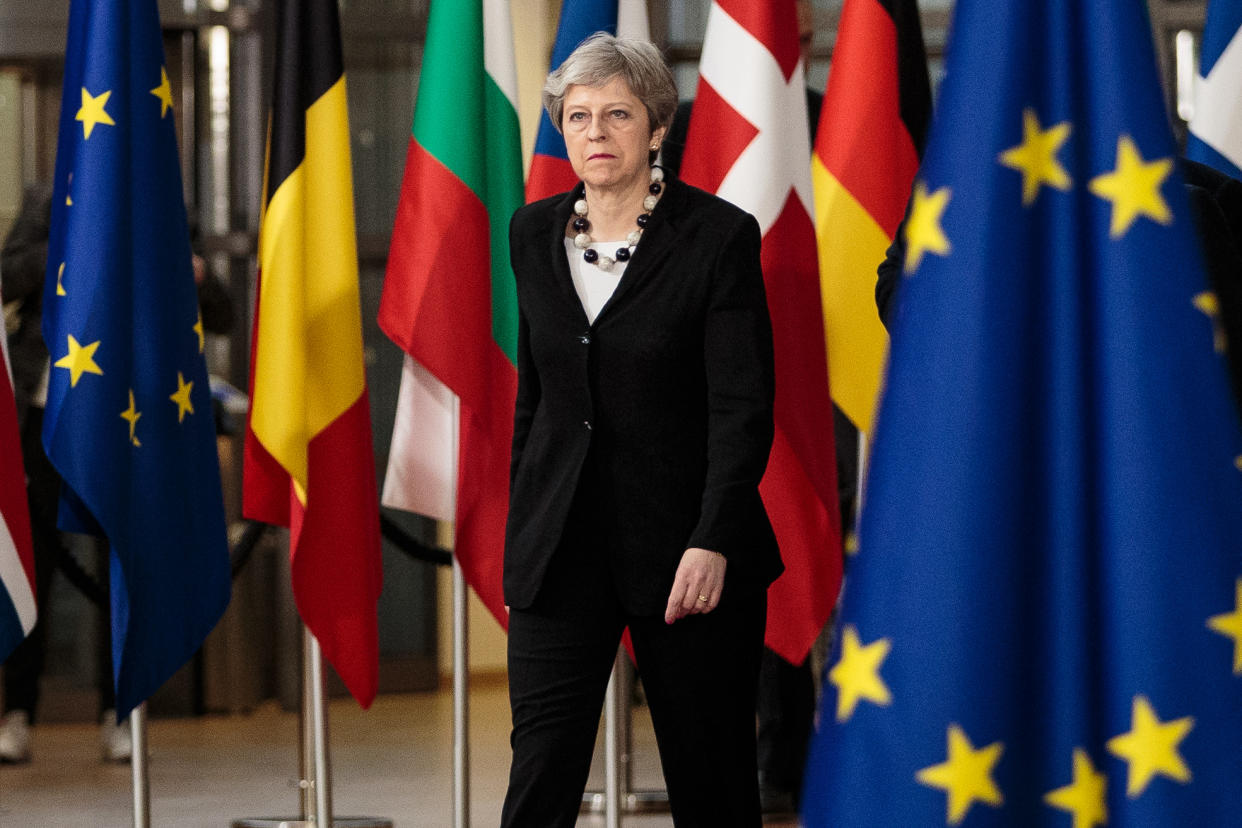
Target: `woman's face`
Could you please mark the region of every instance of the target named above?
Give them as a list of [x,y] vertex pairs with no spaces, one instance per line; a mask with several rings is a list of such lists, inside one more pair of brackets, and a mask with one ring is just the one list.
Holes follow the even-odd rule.
[[595,189],[624,189],[648,181],[648,155],[652,145],[662,140],[664,129],[651,130],[646,108],[621,77],[616,77],[603,86],[572,85],[567,90],[564,101],[562,127],[570,162],[576,174],[589,186]]

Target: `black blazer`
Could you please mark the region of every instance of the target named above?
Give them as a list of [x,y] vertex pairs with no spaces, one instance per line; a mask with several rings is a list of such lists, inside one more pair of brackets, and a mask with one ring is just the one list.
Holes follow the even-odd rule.
[[608,555],[619,597],[628,612],[662,614],[683,552],[697,546],[725,554],[729,561],[725,583],[767,585],[783,571],[774,535],[758,492],[773,437],[774,372],[771,328],[760,265],[760,232],[755,218],[719,198],[671,179],[614,294],[590,325],[572,283],[564,245],[565,229],[581,188],[522,207],[510,224],[511,259],[517,282],[519,311],[518,380],[504,568],[504,591],[507,604],[526,609],[534,601],[577,495],[587,490],[600,554]]

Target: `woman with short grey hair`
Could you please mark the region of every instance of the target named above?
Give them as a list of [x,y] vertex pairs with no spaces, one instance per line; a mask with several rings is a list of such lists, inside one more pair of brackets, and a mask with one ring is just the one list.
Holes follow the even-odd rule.
[[554,126],[560,129],[566,91],[573,85],[598,87],[615,78],[621,78],[632,92],[645,106],[650,124],[667,132],[671,125],[678,103],[677,89],[671,72],[657,49],[650,43],[616,38],[604,33],[597,33],[586,40],[555,70],[548,77],[543,88],[542,102]]
[[766,589],[783,568],[758,489],[773,438],[772,336],[760,263],[760,232],[755,218],[718,198],[665,175],[655,161],[676,107],[676,88],[659,52],[650,44],[597,33],[579,46],[548,79],[543,98],[580,182],[572,191],[521,207],[510,224],[510,247],[519,305],[518,374],[504,566],[504,595],[509,608],[509,666],[513,759],[501,825],[511,828],[569,828],[575,824],[588,774],[606,685],[622,631],[628,627],[654,725],[674,822],[678,827],[749,828],[760,825],[754,710],[766,612]]

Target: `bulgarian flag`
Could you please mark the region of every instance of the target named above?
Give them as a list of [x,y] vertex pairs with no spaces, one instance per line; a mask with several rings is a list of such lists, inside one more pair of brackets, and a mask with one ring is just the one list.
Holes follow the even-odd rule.
[[7,336],[0,335],[0,407],[0,455],[6,459],[0,466],[0,664],[30,632],[36,620],[35,575],[25,476],[21,455],[18,422],[6,344]]
[[[645,0],[564,0],[551,58],[551,68],[555,69],[590,35],[602,30],[621,37],[649,40],[649,25]],[[544,110],[541,116],[526,189],[526,200],[531,202],[572,189],[579,181],[569,162],[563,137]]]
[[734,203],[755,216],[763,233],[761,258],[774,335],[776,383],[774,444],[760,490],[776,534],[786,571],[769,589],[766,644],[790,663],[801,663],[828,618],[839,591],[842,561],[832,411],[825,354],[819,278],[813,223],[805,78],[799,52],[795,0],[716,0],[709,11],[700,67],[700,81],[690,121],[681,172],[684,180]]
[[875,298],[876,270],[901,221],[918,167],[931,111],[930,88],[918,10],[914,0],[845,0],[812,161],[818,244],[828,358],[834,400],[861,432],[870,433],[889,341],[878,315]]
[[508,250],[508,219],[522,203],[521,156],[511,24],[507,0],[432,0],[421,75],[379,315],[380,328],[407,353],[382,502],[386,505],[456,522],[455,555],[468,582],[502,626],[508,626],[502,591],[502,550],[508,502],[508,477],[516,391],[517,303]]
[[290,527],[293,593],[302,619],[359,704],[367,708],[376,695],[378,678],[377,602],[382,582],[378,505],[363,355],[346,92],[336,0],[285,0],[277,4],[276,62],[259,249],[260,276],[253,336],[249,420],[245,446],[244,513],[249,518]]

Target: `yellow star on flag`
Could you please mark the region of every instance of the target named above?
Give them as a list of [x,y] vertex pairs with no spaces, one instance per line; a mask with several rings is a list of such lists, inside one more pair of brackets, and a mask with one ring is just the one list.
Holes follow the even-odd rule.
[[190,396],[193,385],[192,381],[187,383],[184,379],[182,373],[178,371],[178,390],[168,398],[178,405],[178,423],[182,422],[186,413],[194,414],[194,410],[191,402]]
[[205,348],[205,336],[201,313],[201,308],[197,314],[197,319],[196,324],[191,327],[196,334],[198,339],[198,347],[199,353],[203,353]]
[[941,256],[947,255],[952,247],[942,227],[942,216],[951,198],[951,190],[946,186],[929,195],[925,182],[919,181],[916,187],[906,228],[907,250],[904,268],[908,274],[917,270],[926,252],[931,252]]
[[1162,723],[1146,697],[1139,695],[1133,701],[1131,731],[1108,740],[1106,744],[1109,751],[1129,764],[1127,795],[1133,799],[1141,795],[1156,774],[1162,774],[1178,782],[1185,783],[1191,781],[1191,772],[1178,751],[1178,746],[1194,726],[1193,716]]
[[1070,785],[1051,791],[1044,796],[1044,801],[1050,806],[1071,813],[1073,817],[1073,828],[1093,828],[1097,825],[1107,825],[1107,813],[1106,798],[1107,778],[1104,774],[1097,772],[1087,752],[1080,748],[1075,748],[1073,755],[1073,781]]
[[860,699],[865,699],[881,706],[888,706],[891,702],[891,693],[879,675],[879,669],[891,649],[891,640],[881,639],[865,646],[861,644],[856,627],[851,625],[846,627],[843,634],[841,659],[828,673],[828,678],[838,689],[836,721],[843,722],[850,719]]
[[1139,216],[1144,216],[1164,225],[1172,223],[1172,213],[1161,193],[1161,187],[1174,168],[1171,157],[1145,163],[1132,139],[1127,134],[1119,138],[1115,171],[1100,175],[1090,181],[1089,188],[1092,193],[1112,203],[1110,235],[1114,239],[1123,236]]
[[106,91],[97,96],[92,96],[84,86],[81,90],[81,106],[75,117],[78,121],[83,122],[84,134],[85,139],[90,138],[94,128],[97,124],[116,125],[105,109],[106,105],[111,94],[111,90]]
[[1027,108],[1023,114],[1023,139],[1022,144],[1000,153],[999,163],[1023,173],[1023,205],[1029,205],[1034,202],[1042,186],[1046,185],[1062,191],[1068,191],[1072,185],[1071,177],[1057,160],[1056,155],[1069,137],[1071,130],[1070,122],[1063,122],[1046,130],[1042,129],[1037,115],[1033,109]]
[[916,780],[923,785],[943,789],[947,794],[947,820],[950,825],[960,824],[976,800],[994,806],[1001,806],[1004,800],[1001,792],[991,777],[992,770],[1000,758],[1004,748],[999,741],[976,751],[966,735],[957,724],[950,724],[948,731],[948,756],[946,762],[919,770],[916,774]]
[[75,387],[84,372],[103,376],[103,371],[95,362],[93,357],[100,345],[100,340],[84,346],[80,345],[73,335],[68,335],[68,354],[54,362],[55,367],[65,368],[70,371],[71,387]]
[[1214,350],[1218,353],[1225,353],[1227,346],[1227,341],[1224,329],[1219,319],[1219,303],[1216,294],[1211,291],[1205,291],[1194,296],[1192,300],[1194,307],[1206,315],[1212,323]]
[[159,86],[150,90],[150,94],[155,96],[161,101],[161,118],[165,117],[169,109],[173,107],[173,101],[171,89],[165,67],[161,66],[161,82]]
[[65,263],[63,262],[59,265],[56,286],[56,295],[59,297],[67,296],[67,292],[63,286],[63,277],[65,269]]
[[1233,639],[1234,647],[1233,674],[1242,676],[1242,579],[1237,579],[1235,587],[1235,608],[1233,612],[1214,616],[1208,619],[1207,626],[1214,631]]
[[136,436],[136,424],[142,413],[136,409],[133,389],[129,389],[129,407],[119,415],[129,423],[129,438],[132,444],[136,447],[142,446]]

